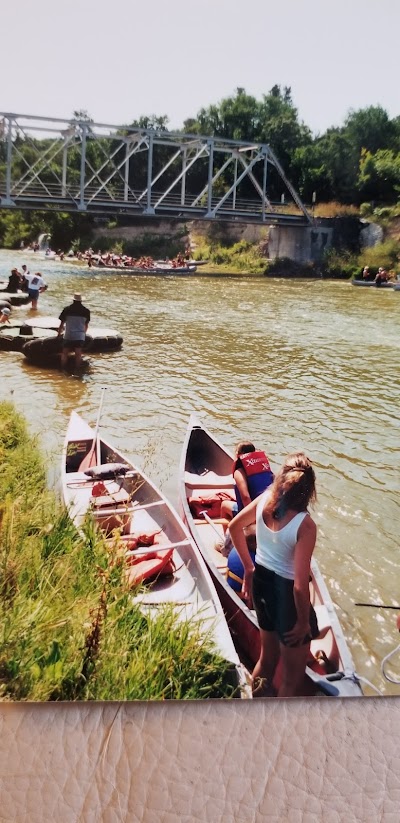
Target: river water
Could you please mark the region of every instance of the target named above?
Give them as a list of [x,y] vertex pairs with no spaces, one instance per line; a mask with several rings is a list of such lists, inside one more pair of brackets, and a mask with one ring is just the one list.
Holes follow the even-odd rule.
[[[1,397],[10,398],[28,418],[49,459],[51,477],[57,475],[65,429],[71,410],[76,409],[91,423],[95,424],[102,385],[107,385],[101,423],[103,435],[145,469],[173,503],[177,504],[177,477],[180,452],[189,416],[193,412],[230,448],[243,437],[252,439],[268,453],[276,470],[287,453],[303,448],[313,461],[317,476],[318,501],[314,512],[319,527],[316,554],[353,655],[357,671],[384,694],[400,694],[400,687],[385,682],[380,672],[380,660],[400,642],[395,623],[397,611],[355,606],[355,602],[400,604],[399,553],[400,513],[399,445],[400,441],[400,292],[353,287],[347,282],[204,276],[144,276],[99,272],[65,263],[40,259],[34,254],[4,251],[0,251],[0,279],[6,279],[12,265],[41,271],[50,289],[40,296],[38,315],[58,316],[75,291],[81,292],[92,314],[92,326],[113,328],[123,335],[124,343],[121,351],[92,355],[90,370],[81,377],[29,366],[21,353],[0,352]],[[26,307],[13,309],[13,317],[32,317],[32,310]],[[400,654],[390,670],[400,679]]]

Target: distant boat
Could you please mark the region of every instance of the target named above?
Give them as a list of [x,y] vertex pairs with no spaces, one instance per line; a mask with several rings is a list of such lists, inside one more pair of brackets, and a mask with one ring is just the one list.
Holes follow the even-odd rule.
[[156,274],[169,274],[173,275],[182,274],[192,274],[196,272],[196,265],[192,265],[178,266],[174,267],[168,264],[162,265],[157,265],[150,267],[142,267],[118,265],[111,265],[92,263],[91,268],[97,268],[95,269],[117,271],[121,273],[136,274],[143,274],[147,275]]
[[373,280],[371,281],[352,279],[350,283],[354,286],[368,287],[383,288],[395,288],[396,285],[394,281],[389,281],[378,284]]
[[[196,266],[196,267],[204,265],[208,263],[209,262],[208,260],[204,260],[186,259],[185,262],[185,266]],[[163,266],[167,265],[168,266],[170,265],[170,261],[166,260],[156,260],[155,263],[156,266]]]

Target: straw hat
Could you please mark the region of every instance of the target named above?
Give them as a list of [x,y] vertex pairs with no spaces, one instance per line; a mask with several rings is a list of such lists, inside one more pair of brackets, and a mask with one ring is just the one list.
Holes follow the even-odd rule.
[[73,296],[73,301],[81,302],[82,300],[82,295],[79,293],[75,293]]

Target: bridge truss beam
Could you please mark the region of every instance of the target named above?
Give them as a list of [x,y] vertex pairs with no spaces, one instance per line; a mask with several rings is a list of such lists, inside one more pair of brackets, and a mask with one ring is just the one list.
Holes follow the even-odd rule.
[[[287,178],[275,154],[267,144],[253,144],[216,137],[206,137],[125,126],[112,126],[79,119],[66,120],[0,112],[0,208],[74,211],[108,215],[117,214],[156,217],[306,225],[312,222],[311,216]],[[279,203],[276,193],[283,188],[284,192]]]

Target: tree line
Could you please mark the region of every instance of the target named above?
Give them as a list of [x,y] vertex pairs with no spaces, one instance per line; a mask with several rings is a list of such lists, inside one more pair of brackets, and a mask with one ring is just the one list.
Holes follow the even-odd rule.
[[324,134],[313,136],[309,127],[299,120],[298,111],[293,102],[290,87],[275,86],[260,100],[246,93],[245,89],[239,87],[233,96],[224,99],[218,104],[201,109],[196,118],[184,121],[184,131],[207,135],[218,135],[228,138],[268,143],[279,158],[287,176],[306,202],[311,202],[314,191],[319,201],[326,202],[333,200],[343,203],[359,205],[363,202],[372,200],[390,205],[398,200],[400,188],[400,115],[392,120],[380,105],[349,112],[343,125],[327,129]]

